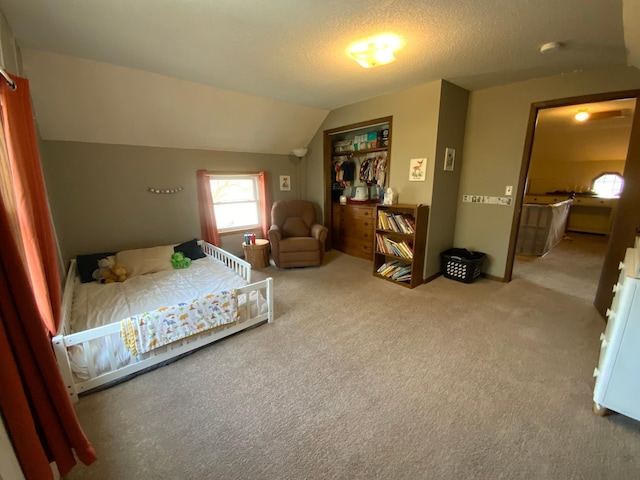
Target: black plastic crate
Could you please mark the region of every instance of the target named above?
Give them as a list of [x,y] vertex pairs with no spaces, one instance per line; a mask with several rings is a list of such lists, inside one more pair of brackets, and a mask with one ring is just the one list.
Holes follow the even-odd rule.
[[441,253],[441,271],[446,278],[452,279],[466,283],[470,283],[482,273],[482,267],[487,254],[479,252],[473,252],[466,249],[458,248],[451,248]]

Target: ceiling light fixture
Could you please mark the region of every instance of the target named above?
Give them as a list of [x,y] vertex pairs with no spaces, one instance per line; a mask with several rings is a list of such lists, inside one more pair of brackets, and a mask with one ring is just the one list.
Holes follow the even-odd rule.
[[582,109],[577,112],[574,117],[577,121],[583,122],[587,120],[590,116],[589,112],[585,109]]
[[308,149],[303,147],[299,148],[297,148],[293,149],[293,151],[294,155],[300,159],[304,157],[307,153]]
[[387,64],[395,60],[394,52],[402,46],[403,42],[399,37],[389,34],[384,34],[352,44],[347,50],[348,55],[359,63],[363,68],[370,68],[381,65]]

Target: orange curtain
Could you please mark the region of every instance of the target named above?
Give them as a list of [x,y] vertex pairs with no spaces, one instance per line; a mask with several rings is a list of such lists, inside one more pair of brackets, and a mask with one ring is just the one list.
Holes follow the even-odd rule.
[[209,178],[207,170],[197,170],[197,177],[198,201],[199,207],[202,239],[216,246],[220,246],[221,244],[215,216]]
[[[0,80],[0,101],[2,105],[2,124],[7,150],[0,152],[4,164],[0,172],[3,176],[10,175],[11,179],[3,178],[3,192],[0,196],[0,236],[2,243],[0,250],[0,391],[0,409],[26,479],[43,479],[54,478],[49,463],[55,462],[61,475],[68,473],[75,464],[74,450],[81,461],[90,465],[96,458],[95,452],[86,438],[77,419],[58,369],[50,342],[50,333],[56,331],[60,318],[60,280],[57,269],[55,244],[38,153],[27,79],[11,76],[18,88],[12,91],[4,80]],[[7,184],[11,185],[11,192],[4,191]]]
[[18,89],[12,90],[5,81],[1,80],[0,100],[2,105],[2,121],[5,137],[15,203],[14,207],[18,222],[21,239],[20,246],[28,267],[28,272],[35,294],[40,314],[47,328],[52,335],[56,333],[60,321],[61,297],[61,285],[58,272],[56,243],[54,237],[38,151],[29,91],[29,84],[27,80],[13,77]]
[[267,173],[263,171],[259,173],[259,191],[260,199],[262,207],[262,233],[264,239],[268,239],[268,231],[270,227],[271,223],[271,205],[266,184],[267,184]]

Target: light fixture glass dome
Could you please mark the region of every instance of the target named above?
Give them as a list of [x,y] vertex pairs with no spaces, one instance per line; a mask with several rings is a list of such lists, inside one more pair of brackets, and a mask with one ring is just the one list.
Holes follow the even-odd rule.
[[587,120],[590,116],[589,112],[586,110],[580,110],[575,114],[574,118],[578,121],[582,122]]
[[304,157],[307,153],[308,149],[306,148],[295,148],[297,149],[293,149],[293,152],[296,157],[300,158]]
[[391,34],[384,34],[352,44],[347,50],[349,55],[364,68],[369,68],[389,63],[395,60],[394,52],[403,46],[403,42],[401,38]]

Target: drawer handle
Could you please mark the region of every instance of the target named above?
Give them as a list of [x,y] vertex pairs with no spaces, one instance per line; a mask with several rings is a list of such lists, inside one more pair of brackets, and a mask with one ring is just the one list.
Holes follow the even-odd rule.
[[600,334],[600,339],[601,341],[605,339],[605,334],[603,333]]
[[622,286],[621,284],[617,283],[613,285],[612,292],[615,293],[619,291]]
[[614,317],[615,319],[615,311],[611,310],[612,309],[607,309],[606,311],[606,315],[611,321]]
[[619,270],[622,270],[624,268],[624,264],[621,260],[618,267]]
[[369,223],[368,222],[364,222],[364,226],[369,226]]
[[594,369],[593,376],[594,377],[598,377],[599,373],[599,371],[597,367]]

